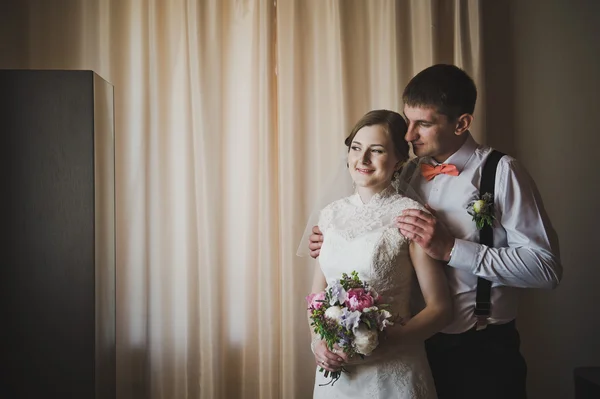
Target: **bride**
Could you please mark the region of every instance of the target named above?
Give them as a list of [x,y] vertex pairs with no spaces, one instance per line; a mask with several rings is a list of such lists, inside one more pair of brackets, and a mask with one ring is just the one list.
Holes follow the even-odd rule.
[[[422,205],[398,193],[393,183],[398,181],[401,168],[408,159],[409,146],[404,139],[407,128],[405,121],[398,113],[386,110],[374,110],[363,116],[346,139],[348,170],[356,188],[354,195],[330,203],[320,213],[318,226],[324,237],[313,279],[312,293],[324,291],[329,280],[340,278],[341,274],[357,271],[361,280],[366,281],[383,297],[383,302],[390,304],[390,313],[400,316],[394,326],[388,327],[380,338],[380,345],[366,359],[350,358],[338,347],[330,351],[320,337],[312,331],[312,348],[317,366],[313,398],[436,398],[435,389],[424,349],[423,341],[444,327],[451,319],[451,305],[446,279],[441,264],[429,257],[418,245],[414,245],[393,226],[393,221],[405,208],[425,209]],[[420,289],[424,303],[419,312],[412,316],[410,306],[411,288]],[[335,384],[325,385],[329,380],[318,370],[339,371],[343,367],[346,371]]]

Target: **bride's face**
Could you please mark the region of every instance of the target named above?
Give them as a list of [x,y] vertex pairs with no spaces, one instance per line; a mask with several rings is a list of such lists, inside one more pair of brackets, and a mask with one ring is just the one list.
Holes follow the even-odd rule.
[[356,185],[360,189],[367,189],[372,192],[376,193],[386,188],[391,182],[393,174],[400,164],[395,153],[392,140],[381,125],[373,125],[361,128],[356,134],[350,146],[348,154],[348,165],[351,176]]

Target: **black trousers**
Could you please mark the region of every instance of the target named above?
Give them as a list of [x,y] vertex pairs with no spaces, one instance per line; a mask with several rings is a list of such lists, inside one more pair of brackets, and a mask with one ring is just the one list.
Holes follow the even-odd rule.
[[461,334],[446,334],[438,333],[426,341],[427,354],[432,371],[439,399],[526,399],[526,377],[527,369],[525,361],[520,352],[520,338],[514,321],[501,325],[488,325],[486,329],[479,331],[473,329]]

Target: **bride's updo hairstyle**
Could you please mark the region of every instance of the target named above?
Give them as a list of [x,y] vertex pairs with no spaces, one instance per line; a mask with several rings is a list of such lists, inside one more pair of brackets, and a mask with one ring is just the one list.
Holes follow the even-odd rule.
[[388,135],[392,140],[396,156],[400,162],[405,162],[409,157],[409,145],[404,139],[408,128],[406,122],[400,114],[396,112],[388,110],[372,110],[363,116],[356,124],[349,135],[345,140],[345,144],[350,152],[350,147],[358,131],[365,126],[369,126],[378,125],[382,126]]

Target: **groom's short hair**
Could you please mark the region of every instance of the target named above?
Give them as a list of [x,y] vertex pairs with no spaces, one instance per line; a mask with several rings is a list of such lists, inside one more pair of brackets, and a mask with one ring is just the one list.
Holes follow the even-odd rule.
[[411,79],[404,90],[403,95],[403,100],[405,104],[411,107],[435,107],[438,112],[447,116],[449,119],[454,120],[464,114],[473,114],[477,96],[477,91],[475,83],[472,79],[465,71],[454,65],[442,64],[438,64],[427,68],[420,72]]

